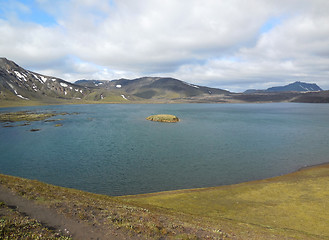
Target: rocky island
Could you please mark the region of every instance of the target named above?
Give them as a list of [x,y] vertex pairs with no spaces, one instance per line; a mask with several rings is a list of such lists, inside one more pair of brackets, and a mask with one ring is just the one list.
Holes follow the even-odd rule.
[[173,115],[165,114],[160,114],[158,115],[152,115],[146,118],[147,120],[161,122],[169,122],[173,123],[174,122],[178,122],[179,120],[179,118]]

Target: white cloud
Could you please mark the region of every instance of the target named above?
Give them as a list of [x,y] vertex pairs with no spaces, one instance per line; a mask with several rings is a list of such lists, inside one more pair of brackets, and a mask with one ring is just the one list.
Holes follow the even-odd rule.
[[18,21],[8,22],[0,19],[0,53],[5,57],[11,58],[13,60],[23,64],[26,66],[44,65],[48,65],[57,61],[67,54],[68,50],[65,45],[66,40],[59,28],[48,28],[32,23],[23,23]]
[[265,88],[275,84],[283,84],[297,80],[316,82],[324,88],[329,88],[327,80],[329,64],[329,13],[329,2],[325,0],[305,0],[273,1],[253,0],[249,1],[235,0],[178,1],[174,0],[144,0],[140,1],[124,0],[117,1],[97,0],[77,0],[63,1],[37,0],[39,6],[56,19],[58,25],[46,27],[41,24],[24,22],[10,18],[0,20],[0,53],[26,67],[50,73],[68,80],[97,78],[104,79],[150,75],[174,76],[193,83],[241,91],[247,88]]
[[[100,64],[113,66],[138,71],[150,72],[163,70],[168,71],[172,70],[183,63],[187,63],[193,60],[202,60],[206,58],[230,53],[240,46],[253,41],[262,23],[266,18],[266,14],[261,7],[252,7],[258,3],[242,3],[232,6],[230,1],[207,1],[207,3],[198,1],[151,1],[118,1],[115,7],[108,12],[108,16],[99,24],[93,26],[93,22],[82,22],[89,29],[76,27],[78,18],[81,25],[79,16],[70,19],[70,32],[77,40],[74,45],[76,54],[81,58],[91,56],[92,60]],[[246,7],[251,7],[256,14],[245,14]],[[260,6],[262,1],[257,1]]]
[[83,61],[75,57],[70,56],[55,64],[57,65],[53,65],[49,68],[42,67],[35,70],[39,73],[50,76],[55,76],[66,80],[72,82],[76,82],[74,81],[82,79],[95,80],[108,80],[124,78],[136,78],[140,76],[135,73],[124,71],[112,70],[106,67],[99,66],[95,64],[88,62]]

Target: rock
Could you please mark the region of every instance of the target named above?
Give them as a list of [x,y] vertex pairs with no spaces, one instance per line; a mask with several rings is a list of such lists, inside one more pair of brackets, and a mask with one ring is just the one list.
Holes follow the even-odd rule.
[[42,129],[30,129],[31,133],[32,132],[40,131]]
[[173,123],[174,122],[178,122],[179,120],[179,118],[173,115],[164,114],[160,114],[158,115],[152,115],[146,118],[147,120],[161,122],[169,122]]

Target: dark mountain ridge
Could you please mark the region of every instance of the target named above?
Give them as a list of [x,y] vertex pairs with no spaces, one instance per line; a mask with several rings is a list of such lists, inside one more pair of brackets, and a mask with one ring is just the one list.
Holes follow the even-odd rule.
[[323,91],[317,84],[313,83],[308,83],[297,81],[296,82],[283,86],[281,86],[271,87],[265,90],[261,90],[251,89],[245,91],[244,93],[250,94],[251,93],[261,93],[266,92],[270,93],[275,92],[304,92],[319,91]]

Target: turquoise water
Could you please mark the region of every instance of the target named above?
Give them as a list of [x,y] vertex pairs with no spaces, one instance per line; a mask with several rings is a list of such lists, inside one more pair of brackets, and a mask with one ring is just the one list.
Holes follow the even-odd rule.
[[[303,166],[327,162],[329,154],[329,104],[320,104],[273,103],[272,104],[133,104],[44,106],[0,109],[2,111],[35,110],[65,112],[80,114],[61,116],[63,127],[54,127],[55,122],[34,122],[29,126],[7,128],[0,126],[0,173],[40,180],[52,184],[80,189],[92,192],[111,195],[119,195],[145,193],[168,190],[213,186],[237,183],[246,181],[266,178],[292,172]],[[182,121],[178,123],[160,123],[147,121],[144,117],[161,113],[176,114]],[[30,132],[30,128],[41,128],[40,132]]]

